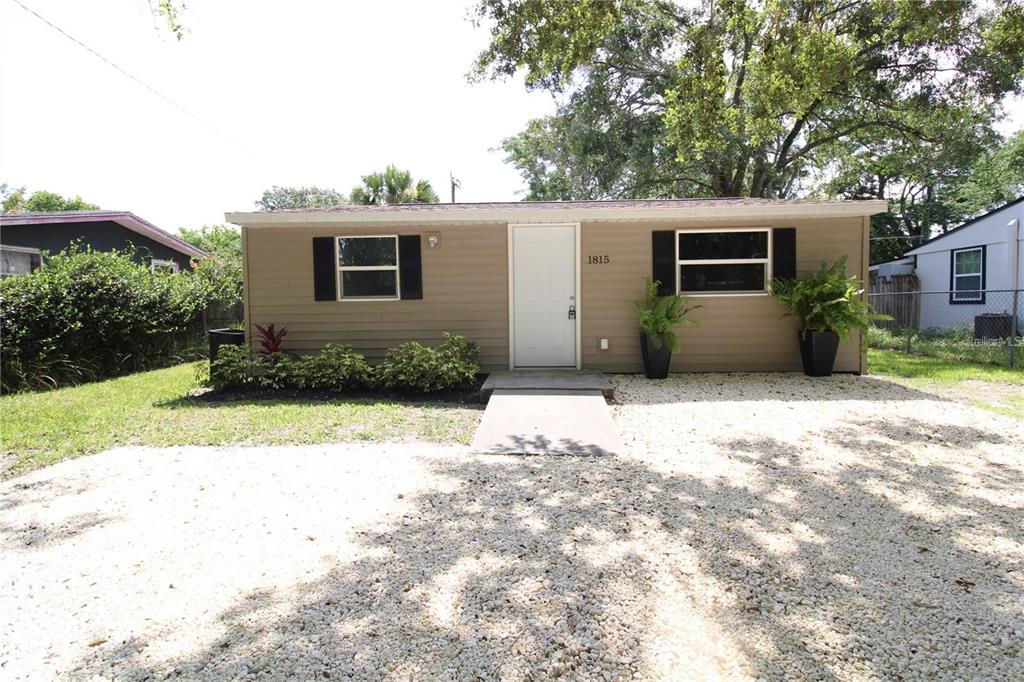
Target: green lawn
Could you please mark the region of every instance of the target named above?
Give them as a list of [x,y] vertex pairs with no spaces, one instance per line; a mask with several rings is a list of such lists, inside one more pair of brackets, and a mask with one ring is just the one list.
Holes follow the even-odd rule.
[[964,400],[984,409],[1024,419],[1024,370],[985,364],[979,364],[903,353],[889,350],[869,349],[868,362],[870,374],[883,376],[899,383],[954,399]]
[[411,438],[442,442],[468,442],[479,419],[481,406],[435,402],[409,402],[372,398],[285,397],[280,399],[250,398],[217,401],[188,397],[202,363],[192,363],[49,392],[0,396],[0,452],[5,454],[2,474],[7,476],[57,462],[62,459],[122,445],[308,444],[358,440],[390,440]]

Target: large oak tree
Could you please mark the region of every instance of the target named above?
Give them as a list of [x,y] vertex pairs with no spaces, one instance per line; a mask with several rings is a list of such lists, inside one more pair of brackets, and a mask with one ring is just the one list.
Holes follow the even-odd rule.
[[[524,131],[504,141],[504,148],[529,185],[529,198],[574,198],[704,196],[790,197],[825,184],[845,173],[848,180],[873,159],[903,157],[912,165],[926,162],[913,156],[915,150],[928,150],[929,159],[973,163],[990,145],[1005,94],[1020,91],[1024,56],[1024,12],[1018,2],[925,2],[910,0],[724,0],[683,5],[663,0],[481,0],[473,9],[478,20],[490,26],[490,43],[475,62],[474,76],[497,78],[524,71],[528,87],[550,90],[561,102],[555,115],[531,121]],[[900,167],[893,174],[912,174],[913,168]]]

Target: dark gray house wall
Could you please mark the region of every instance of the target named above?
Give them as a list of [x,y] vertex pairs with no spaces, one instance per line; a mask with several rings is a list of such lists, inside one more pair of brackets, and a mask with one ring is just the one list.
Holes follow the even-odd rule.
[[182,270],[190,268],[190,257],[112,221],[95,221],[95,222],[57,223],[26,225],[0,225],[0,244],[38,249],[42,251],[56,252],[64,250],[74,241],[78,240],[98,251],[133,249],[137,261],[148,264],[152,258],[175,261]]

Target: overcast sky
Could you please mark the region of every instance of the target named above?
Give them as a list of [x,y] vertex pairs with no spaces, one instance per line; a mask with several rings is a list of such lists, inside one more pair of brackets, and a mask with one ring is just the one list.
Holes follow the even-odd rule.
[[526,92],[520,80],[470,85],[463,77],[488,36],[465,19],[469,0],[391,1],[383,3],[227,0],[189,2],[184,19],[190,31],[180,42],[154,21],[144,0],[20,0],[25,4],[202,119],[212,130],[145,89],[8,0],[0,1],[0,182],[80,196],[107,209],[129,210],[167,229],[221,222],[225,211],[253,209],[253,202],[271,185],[320,185],[348,192],[361,175],[393,163],[429,180],[444,202],[449,199],[449,168],[462,182],[459,201],[518,200],[524,183],[494,148],[532,118],[554,110],[550,95]]
[[[151,16],[146,0],[19,0],[203,120],[198,121],[140,86],[10,1],[0,0],[0,182],[80,196],[107,209],[130,210],[166,229],[221,222],[225,211],[250,210],[263,190],[273,185],[319,185],[348,192],[363,174],[393,163],[429,180],[444,202],[449,199],[448,170],[461,179],[460,201],[517,200],[524,186],[516,171],[492,150],[531,119],[555,109],[548,94],[526,92],[520,80],[470,85],[463,77],[488,35],[465,19],[470,0],[313,1],[209,0],[189,2],[184,19],[191,31],[179,42]],[[1011,119],[999,127],[1007,133],[1024,123],[1024,108],[1019,100],[1010,105]]]

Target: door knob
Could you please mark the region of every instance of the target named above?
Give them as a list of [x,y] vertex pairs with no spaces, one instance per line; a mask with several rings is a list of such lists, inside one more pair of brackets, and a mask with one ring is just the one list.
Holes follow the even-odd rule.
[[574,305],[570,305],[568,311],[568,319],[572,320],[576,319],[576,306]]

